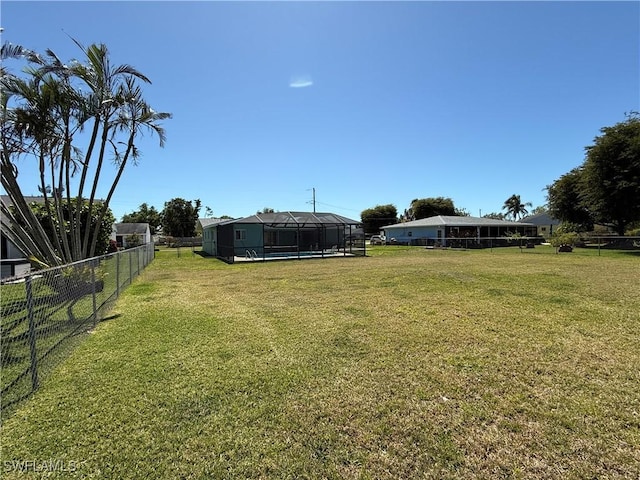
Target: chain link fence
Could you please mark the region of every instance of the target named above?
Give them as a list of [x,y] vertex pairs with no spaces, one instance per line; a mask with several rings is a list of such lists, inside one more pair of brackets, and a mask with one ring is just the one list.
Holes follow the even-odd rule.
[[3,415],[37,389],[45,377],[61,360],[65,358],[98,322],[105,319],[112,304],[118,297],[123,288],[130,284],[154,258],[154,244],[148,244],[139,247],[54,268],[32,272],[26,276],[4,279],[0,287],[0,368],[1,374],[0,411]]
[[[506,247],[519,247],[523,251],[533,250],[541,245],[551,247],[551,242],[541,237],[512,236],[508,237],[477,237],[473,236],[459,237],[450,236],[441,238],[431,238],[423,237],[413,238],[407,241],[398,241],[391,239],[386,241],[386,245],[398,245],[421,246],[428,248],[473,249],[488,249]],[[590,235],[584,234],[575,236],[565,243],[555,244],[551,250],[555,253],[566,252],[597,254],[611,250],[627,252],[631,254],[640,254],[640,236]]]

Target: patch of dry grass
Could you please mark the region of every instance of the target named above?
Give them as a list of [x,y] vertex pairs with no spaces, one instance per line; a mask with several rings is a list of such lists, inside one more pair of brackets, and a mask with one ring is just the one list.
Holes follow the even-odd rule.
[[79,462],[78,471],[65,474],[88,478],[639,478],[640,470],[640,342],[637,331],[640,300],[638,258],[537,255],[483,251],[460,252],[378,248],[367,258],[261,263],[228,266],[211,259],[163,252],[118,302],[118,319],[105,323],[3,427],[3,459],[62,458]]

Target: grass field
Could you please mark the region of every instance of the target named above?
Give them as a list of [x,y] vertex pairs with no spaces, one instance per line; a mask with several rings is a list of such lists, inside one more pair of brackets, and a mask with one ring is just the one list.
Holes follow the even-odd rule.
[[2,430],[2,478],[21,478],[19,470],[48,470],[40,462],[55,462],[58,478],[439,478],[539,478],[543,479],[640,478],[640,257],[611,251],[602,255],[542,254],[541,247],[522,254],[517,248],[471,251],[444,251],[405,247],[375,247],[367,257],[228,265],[196,255],[164,251],[118,300],[111,320],[104,322],[11,417],[4,419]]

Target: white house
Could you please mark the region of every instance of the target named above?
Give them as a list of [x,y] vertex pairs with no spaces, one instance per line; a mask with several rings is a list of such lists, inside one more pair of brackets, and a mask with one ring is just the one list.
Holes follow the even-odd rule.
[[436,245],[445,246],[463,242],[463,245],[474,245],[481,246],[490,244],[485,239],[508,236],[510,234],[519,234],[523,236],[537,236],[536,225],[529,223],[498,220],[482,217],[460,216],[445,216],[439,215],[431,217],[387,226],[382,228],[388,243],[395,241],[403,244],[426,245]]
[[[124,248],[151,243],[151,237],[149,223],[114,223],[110,239],[116,241],[118,247]],[[137,239],[136,242],[132,240]]]

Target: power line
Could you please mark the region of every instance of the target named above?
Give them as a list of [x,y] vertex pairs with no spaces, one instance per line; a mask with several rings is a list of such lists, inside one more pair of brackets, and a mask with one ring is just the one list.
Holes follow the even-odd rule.
[[359,212],[359,210],[343,207],[330,204],[318,201],[316,201],[316,203],[334,208],[342,210],[346,210],[350,211]]

